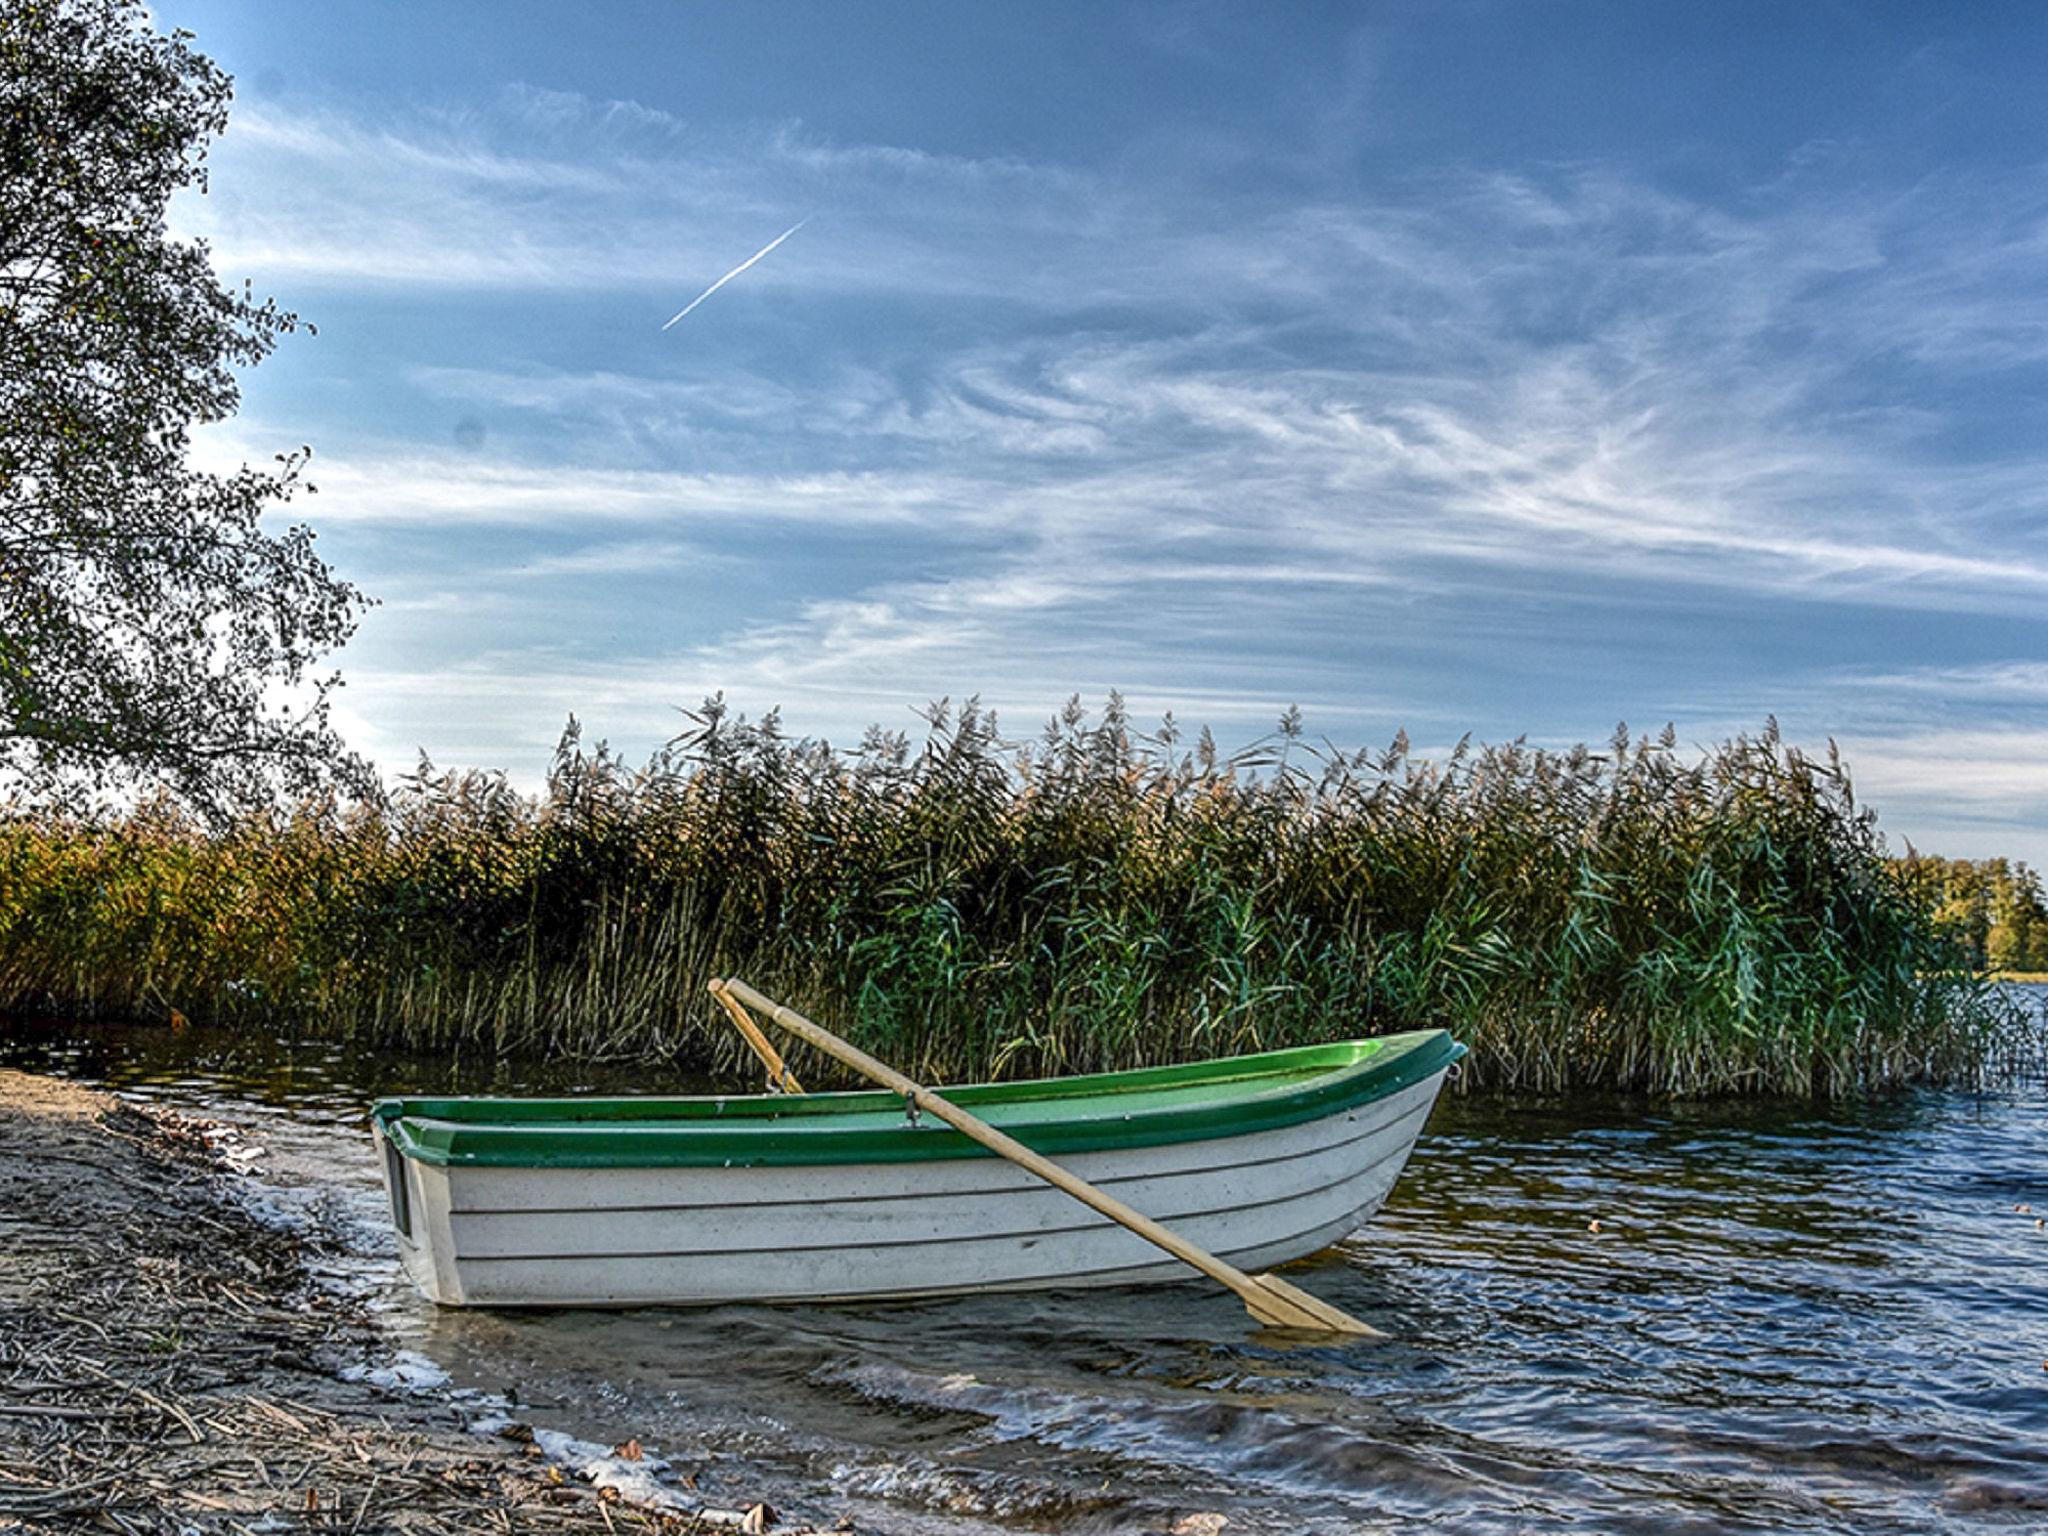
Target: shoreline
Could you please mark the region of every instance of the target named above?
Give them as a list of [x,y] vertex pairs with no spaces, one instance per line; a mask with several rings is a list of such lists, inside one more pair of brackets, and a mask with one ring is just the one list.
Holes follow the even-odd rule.
[[639,1446],[620,1447],[596,1481],[545,1455],[530,1426],[504,1420],[494,1435],[476,1432],[455,1405],[427,1394],[384,1390],[353,1362],[390,1352],[362,1304],[314,1284],[306,1237],[264,1225],[224,1192],[228,1166],[212,1146],[207,1122],[135,1105],[60,1079],[0,1069],[0,1529],[219,1532],[321,1531],[435,1533],[477,1530],[587,1532],[777,1529],[772,1510],[674,1509],[634,1498]]

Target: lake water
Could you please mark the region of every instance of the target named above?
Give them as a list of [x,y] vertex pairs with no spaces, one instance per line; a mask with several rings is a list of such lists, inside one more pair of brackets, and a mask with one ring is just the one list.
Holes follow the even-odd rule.
[[1166,1532],[1193,1514],[1224,1515],[1228,1532],[1856,1532],[2048,1531],[2048,1165],[2048,1087],[2034,1081],[1983,1093],[1923,1092],[1873,1106],[1656,1105],[1590,1096],[1539,1103],[1444,1099],[1387,1211],[1368,1229],[1290,1277],[1390,1332],[1393,1342],[1298,1349],[1254,1336],[1238,1303],[1197,1283],[1169,1289],[864,1307],[494,1315],[436,1311],[400,1282],[362,1113],[382,1091],[683,1090],[673,1078],[452,1067],[312,1045],[249,1044],[199,1032],[13,1027],[0,1031],[0,1063],[63,1073],[242,1125],[260,1147],[250,1198],[328,1237],[330,1280],[367,1294],[399,1350],[433,1361],[463,1403],[506,1398],[533,1424],[606,1445],[633,1437],[698,1480],[689,1498],[732,1507],[763,1497],[792,1517],[892,1530]]

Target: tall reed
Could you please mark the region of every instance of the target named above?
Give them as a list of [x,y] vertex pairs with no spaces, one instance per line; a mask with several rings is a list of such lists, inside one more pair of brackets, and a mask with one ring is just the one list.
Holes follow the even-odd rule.
[[1141,735],[1115,695],[1095,719],[1073,703],[1034,742],[1007,744],[977,705],[934,707],[922,742],[877,730],[843,754],[707,703],[689,732],[637,771],[568,730],[540,796],[517,794],[501,776],[419,769],[374,806],[310,803],[207,829],[165,803],[91,822],[19,807],[0,823],[0,1007],[57,1012],[183,1015],[425,1046],[737,1066],[737,1047],[703,995],[710,975],[739,973],[908,1066],[944,1078],[1074,1072],[1441,1024],[1472,1047],[1468,1081],[1537,1089],[1598,1085],[1680,1092],[1845,1092],[1976,1076],[2016,1039],[2012,1012],[1901,879],[1839,762],[1786,747],[1773,726],[1695,757],[1623,730],[1605,750],[1461,745],[1441,762],[1311,743],[1296,718],[1230,759],[1172,726]]

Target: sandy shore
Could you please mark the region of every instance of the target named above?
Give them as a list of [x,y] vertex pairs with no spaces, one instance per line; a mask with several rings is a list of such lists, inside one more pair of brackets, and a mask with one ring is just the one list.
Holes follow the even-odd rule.
[[[338,1378],[337,1368],[376,1349],[373,1327],[353,1302],[310,1284],[298,1236],[264,1227],[221,1193],[222,1172],[201,1123],[132,1107],[69,1083],[0,1070],[0,1530],[164,1532],[586,1531],[732,1529],[738,1513],[680,1514],[641,1508],[546,1461],[517,1424],[495,1438],[469,1433],[452,1407]],[[757,1530],[772,1515],[757,1509],[746,1522]]]

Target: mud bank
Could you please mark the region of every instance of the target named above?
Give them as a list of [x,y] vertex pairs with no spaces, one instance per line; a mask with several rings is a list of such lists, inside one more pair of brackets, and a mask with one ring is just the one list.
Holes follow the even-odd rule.
[[[595,1486],[546,1456],[531,1430],[505,1419],[495,1435],[478,1435],[451,1404],[338,1374],[380,1347],[360,1304],[313,1283],[305,1236],[267,1226],[223,1193],[227,1173],[207,1124],[169,1113],[145,1111],[66,1082],[0,1069],[0,1530],[187,1532],[678,1531],[773,1527],[773,1512],[657,1509],[638,1505],[617,1486]],[[640,1451],[629,1443],[609,1458],[627,1483]]]

